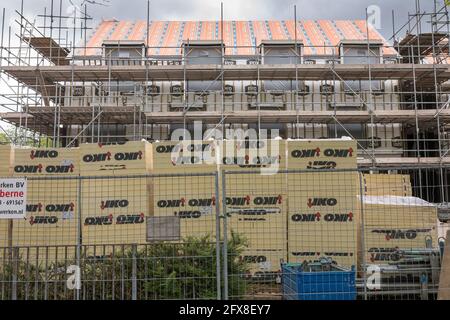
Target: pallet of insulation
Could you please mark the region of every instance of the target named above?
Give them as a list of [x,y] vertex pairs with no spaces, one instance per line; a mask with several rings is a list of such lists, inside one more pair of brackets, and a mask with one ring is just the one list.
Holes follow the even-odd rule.
[[358,210],[356,194],[357,194],[357,174],[353,172],[306,172],[288,174],[288,219],[287,226],[289,262],[294,263],[300,263],[322,257],[330,257],[340,265],[349,267],[357,265],[357,225]]
[[[399,260],[396,249],[421,249],[433,247],[437,248],[437,208],[432,204],[418,198],[412,197],[390,196],[363,196],[363,208],[360,213],[360,223],[364,222],[364,229],[358,228],[358,241],[360,256],[360,263],[363,263],[363,254],[367,263],[385,263]],[[364,239],[364,248],[362,245]]]

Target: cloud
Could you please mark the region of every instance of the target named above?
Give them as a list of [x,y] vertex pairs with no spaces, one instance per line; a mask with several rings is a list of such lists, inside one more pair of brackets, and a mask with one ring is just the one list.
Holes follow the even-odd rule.
[[[298,19],[365,19],[365,8],[371,5],[378,5],[381,10],[382,28],[380,32],[386,37],[392,37],[392,9],[395,13],[397,27],[407,21],[408,12],[415,12],[415,1],[393,0],[315,0],[313,3],[309,0],[196,0],[150,0],[150,19],[155,20],[220,20],[220,3],[224,2],[224,19],[229,20],[245,20],[258,19],[262,20],[273,19],[292,19],[294,15],[294,5],[297,5]],[[103,18],[132,19],[146,19],[147,11],[147,0],[129,0],[125,1],[115,0],[110,0],[111,6],[88,5],[89,12],[97,21]],[[47,13],[50,13],[51,0],[24,0],[24,11],[27,16],[42,14],[47,6]],[[9,1],[4,4],[10,14],[14,10],[20,10],[20,2]],[[421,10],[432,10],[434,0],[420,0]],[[59,0],[54,0],[54,13],[59,14]],[[69,0],[63,0],[63,13],[69,4]],[[443,0],[438,0],[438,6],[443,6]],[[424,21],[423,26],[428,25]]]

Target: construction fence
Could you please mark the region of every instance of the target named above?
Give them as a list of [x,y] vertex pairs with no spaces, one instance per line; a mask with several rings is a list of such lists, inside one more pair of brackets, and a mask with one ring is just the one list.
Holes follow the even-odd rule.
[[[307,262],[326,261],[337,267],[354,272],[355,299],[437,299],[439,291],[450,289],[439,285],[443,248],[448,226],[440,214],[440,206],[432,202],[436,193],[448,193],[448,184],[433,179],[443,167],[393,168],[388,171],[373,172],[361,169],[283,170],[270,174],[256,170],[216,171],[208,173],[151,174],[130,176],[106,176],[27,177],[27,217],[22,220],[0,220],[0,300],[122,299],[131,300],[179,299],[297,299],[299,293],[291,287],[292,275],[287,275],[284,266],[307,266]],[[323,284],[340,292],[331,278]],[[308,298],[315,298],[313,291]]]

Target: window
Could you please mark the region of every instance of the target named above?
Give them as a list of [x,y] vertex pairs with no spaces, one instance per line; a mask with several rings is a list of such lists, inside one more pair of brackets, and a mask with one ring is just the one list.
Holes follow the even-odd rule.
[[371,87],[371,89],[374,94],[379,93],[383,91],[383,82],[378,80],[374,80],[370,81],[366,80],[347,80],[344,84],[344,89],[345,93],[349,95],[353,95],[357,94],[361,92],[369,92]]
[[119,58],[130,58],[130,52],[128,51],[119,50],[118,54]]
[[320,86],[320,91],[322,95],[330,95],[334,93],[334,86],[329,84],[325,84]]
[[369,53],[367,46],[361,45],[357,46],[345,46],[340,50],[342,50],[343,62],[345,64],[377,64],[381,61],[380,57],[381,47],[379,46],[371,46]]
[[330,124],[328,127],[328,132],[329,130],[328,136],[331,138],[340,138],[343,136],[350,136],[358,140],[359,144],[360,143],[364,148],[366,144],[361,140],[364,140],[366,135],[365,134],[365,126],[362,124],[347,124],[343,125],[337,124]]

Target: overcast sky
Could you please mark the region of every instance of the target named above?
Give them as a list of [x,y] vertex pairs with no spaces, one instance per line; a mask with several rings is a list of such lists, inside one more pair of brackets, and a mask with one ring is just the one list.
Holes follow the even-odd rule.
[[[292,19],[294,6],[297,5],[298,19],[365,19],[365,9],[371,5],[378,5],[381,10],[381,27],[380,31],[388,40],[392,35],[392,10],[394,10],[396,25],[398,27],[407,21],[408,12],[414,12],[416,0],[291,0],[222,0],[224,4],[224,20],[243,20],[258,19],[262,20],[277,19]],[[155,20],[220,20],[220,0],[150,0],[150,19]],[[129,19],[146,19],[147,0],[95,0],[94,2],[109,3],[109,6],[95,5],[88,5],[89,12],[96,21],[106,18]],[[51,0],[24,0],[24,9],[25,15],[30,17],[44,12],[45,6],[50,13]],[[9,22],[13,19],[14,10],[20,10],[20,1],[11,0],[2,2],[2,6],[6,7]],[[432,10],[434,0],[420,0],[421,10]],[[55,14],[59,13],[59,0],[53,0]],[[63,13],[68,4],[69,0],[63,0]],[[76,4],[82,3],[86,0],[70,0]],[[437,0],[438,7],[442,7],[444,0]]]

